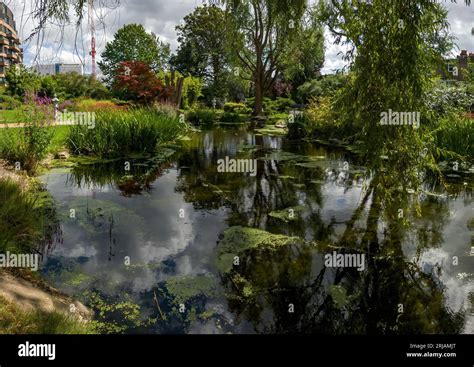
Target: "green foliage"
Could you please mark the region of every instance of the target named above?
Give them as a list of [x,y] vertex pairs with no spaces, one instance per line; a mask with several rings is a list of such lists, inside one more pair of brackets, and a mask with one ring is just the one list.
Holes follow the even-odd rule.
[[249,118],[250,117],[246,114],[241,114],[234,112],[224,112],[220,119],[221,122],[235,123],[246,122]]
[[223,10],[216,6],[199,6],[193,12],[185,16],[183,24],[176,27],[178,35],[178,41],[180,45],[172,61],[173,66],[184,75],[192,75],[203,78],[206,88],[206,92],[208,101],[218,97],[225,98],[227,93],[226,88],[226,84],[229,72],[227,67],[229,63],[227,47],[225,14]]
[[[447,11],[440,4],[427,0],[420,0],[415,2],[374,0],[371,4],[345,0],[341,2],[332,0],[326,5],[321,4],[322,13],[331,31],[335,33],[337,42],[342,42],[341,34],[347,38],[350,47],[346,57],[351,63],[351,76],[337,97],[334,104],[343,123],[358,132],[359,148],[362,158],[369,163],[373,169],[389,166],[394,167],[401,162],[418,162],[419,153],[425,146],[426,122],[429,115],[429,109],[425,102],[425,95],[431,88],[437,66],[441,59],[441,52],[449,42],[447,16]],[[403,126],[392,127],[380,125],[380,114],[390,109],[396,111],[418,112],[422,116],[421,129]],[[402,184],[417,186],[419,182],[419,168],[410,167],[401,178]],[[430,154],[424,162],[426,168],[433,161]]]
[[442,158],[448,158],[450,154],[442,154],[446,152],[453,152],[469,159],[474,159],[474,119],[471,119],[461,116],[457,113],[450,113],[440,119],[433,133],[435,140],[435,145],[440,148]]
[[318,78],[308,81],[302,85],[298,89],[298,97],[302,102],[306,103],[312,98],[333,96],[335,93],[343,87],[347,79],[346,75],[341,73],[335,74],[325,75]]
[[91,76],[84,76],[74,72],[69,73],[59,74],[52,77],[55,86],[54,91],[60,99],[65,99],[65,100],[82,97],[87,97],[97,99],[105,99],[109,98],[110,94],[108,90],[103,83]]
[[197,77],[189,76],[184,79],[183,85],[181,106],[183,109],[192,108],[197,104],[198,100],[202,95],[203,84],[201,79]]
[[187,125],[181,122],[177,116],[173,117],[151,108],[141,108],[128,111],[104,111],[96,113],[95,128],[90,129],[87,125],[71,125],[67,142],[69,150],[75,154],[90,155],[102,157],[122,157],[134,153],[154,153],[159,144],[173,141],[186,131]]
[[[266,97],[263,100],[263,111],[264,115],[268,116],[273,115],[278,113],[282,113],[289,112],[291,108],[295,103],[292,99],[288,98],[279,97],[275,99],[270,98]],[[246,104],[250,108],[254,109],[255,103],[255,98],[248,98]]]
[[22,105],[21,101],[14,97],[7,95],[2,94],[1,96],[0,94],[0,104],[4,109],[13,110],[18,108]]
[[283,75],[292,85],[294,93],[296,92],[299,86],[320,75],[320,71],[323,66],[325,53],[324,44],[324,29],[319,19],[318,7],[309,8],[302,20],[301,26],[296,29],[296,33],[284,51],[284,56],[282,61],[283,65]]
[[323,97],[318,100],[316,99],[311,100],[309,105],[305,113],[304,123],[306,132],[309,136],[328,139],[326,138],[342,136],[340,134],[347,134],[347,129],[343,129],[342,123],[337,121],[332,104],[332,101],[330,97]]
[[249,114],[251,111],[251,109],[247,107],[244,103],[240,103],[228,102],[224,104],[224,112],[236,113],[241,114]]
[[41,78],[41,82],[40,87],[38,93],[39,95],[44,96],[51,98],[54,98],[55,95],[58,87],[57,88],[57,83],[54,77],[49,75]]
[[24,116],[26,125],[24,128],[8,128],[0,131],[1,138],[0,141],[0,155],[13,164],[17,162],[21,163],[21,169],[25,170],[29,173],[34,173],[39,163],[45,156],[48,150],[49,145],[53,136],[53,129],[46,126],[53,119],[54,113],[50,105],[45,105],[39,106],[32,103],[25,106]]
[[216,110],[212,109],[195,109],[187,112],[186,118],[190,123],[197,126],[204,125],[211,125],[215,123],[218,119],[218,116]]
[[465,79],[467,92],[471,95],[474,95],[474,64],[473,62],[469,62],[468,67],[466,71]]
[[471,105],[473,102],[474,95],[468,93],[466,86],[461,84],[455,85],[449,85],[444,83],[440,83],[427,94],[427,103],[429,107],[437,113],[444,115],[456,111],[461,112],[465,112],[470,110]]
[[0,252],[4,252],[9,251],[13,253],[19,253],[32,250],[37,249],[46,242],[48,242],[53,234],[50,230],[54,227],[56,222],[54,211],[54,205],[50,196],[40,188],[24,193],[18,183],[8,179],[0,179],[0,230],[2,234],[0,237]]
[[255,99],[253,115],[261,115],[263,99],[276,83],[275,75],[281,75],[284,70],[284,66],[285,51],[297,38],[298,31],[302,26],[302,22],[307,6],[307,0],[252,0],[250,1],[226,1],[227,7],[227,20],[232,53],[235,59],[244,71],[241,75],[249,74],[254,82],[254,93]]
[[128,24],[119,29],[114,36],[114,40],[106,44],[105,50],[102,54],[102,61],[98,62],[100,68],[104,75],[106,84],[110,86],[115,78],[119,66],[124,62],[142,62],[151,68],[155,72],[166,68],[170,57],[170,45],[162,42],[154,33],[149,34],[142,25],[136,24]]
[[37,73],[33,70],[28,69],[22,65],[17,65],[7,69],[6,72],[7,90],[10,94],[15,96],[24,97],[28,92],[32,93],[38,91],[41,85],[41,80]]

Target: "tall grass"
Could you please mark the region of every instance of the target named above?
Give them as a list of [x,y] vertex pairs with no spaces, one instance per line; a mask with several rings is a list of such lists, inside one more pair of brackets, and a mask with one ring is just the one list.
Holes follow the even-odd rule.
[[469,159],[474,159],[474,119],[470,119],[463,116],[459,116],[458,114],[450,114],[440,120],[434,133],[435,141],[437,147],[443,150],[453,152],[466,157]]
[[37,249],[46,244],[52,242],[52,237],[56,234],[57,226],[54,209],[54,205],[50,197],[47,192],[23,192],[18,184],[8,179],[0,179],[0,253],[8,251],[15,253]]
[[90,128],[86,125],[75,125],[70,127],[67,142],[68,148],[73,154],[90,155],[101,157],[120,157],[133,153],[153,153],[159,144],[173,141],[187,130],[188,125],[177,116],[171,116],[154,109],[141,108],[127,111],[102,111],[97,113],[95,117],[95,128]]
[[84,323],[79,321],[72,315],[68,315],[57,311],[49,313],[37,310],[35,311],[28,311],[21,309],[15,304],[0,296],[0,334],[65,334],[95,334],[96,332],[92,323]]

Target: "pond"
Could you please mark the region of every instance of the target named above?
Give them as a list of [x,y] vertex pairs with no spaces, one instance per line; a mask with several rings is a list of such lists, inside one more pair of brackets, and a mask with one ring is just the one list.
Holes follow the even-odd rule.
[[[41,177],[56,202],[62,233],[44,260],[41,269],[42,276],[55,287],[82,300],[95,310],[102,332],[149,333],[387,333],[474,333],[474,257],[471,253],[474,235],[474,216],[472,202],[473,176],[456,177],[449,192],[427,182],[427,191],[422,194],[418,217],[405,213],[403,226],[382,214],[397,209],[397,204],[376,206],[363,194],[368,184],[366,168],[345,150],[325,147],[315,143],[291,142],[282,137],[256,134],[243,128],[228,127],[197,133],[179,147],[166,147],[158,157],[80,166],[68,169],[54,169]],[[325,255],[333,252],[365,254],[364,269],[325,266]],[[256,174],[218,172],[218,161],[226,158],[256,160]]]

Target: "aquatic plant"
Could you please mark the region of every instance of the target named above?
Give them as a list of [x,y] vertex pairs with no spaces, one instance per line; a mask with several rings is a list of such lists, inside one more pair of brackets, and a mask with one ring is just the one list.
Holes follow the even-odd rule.
[[172,117],[154,109],[141,108],[128,111],[101,111],[96,114],[94,129],[84,125],[75,125],[70,127],[67,143],[68,147],[72,153],[80,155],[91,155],[101,157],[123,157],[133,153],[153,153],[160,144],[171,142],[187,131],[188,126],[176,116]]

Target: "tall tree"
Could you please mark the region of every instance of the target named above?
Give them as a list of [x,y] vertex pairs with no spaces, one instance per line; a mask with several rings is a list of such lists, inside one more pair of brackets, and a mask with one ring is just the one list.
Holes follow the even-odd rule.
[[293,89],[294,96],[298,88],[305,83],[320,76],[320,71],[324,64],[325,57],[324,36],[324,28],[319,18],[318,7],[312,7],[306,12],[301,25],[286,50],[283,58],[284,76],[285,79],[291,81]]
[[178,35],[178,41],[180,45],[175,56],[172,59],[172,64],[177,70],[183,74],[189,74],[203,78],[207,88],[206,88],[211,99],[218,97],[225,98],[226,90],[226,81],[229,73],[228,60],[228,53],[226,45],[226,33],[225,12],[220,8],[214,5],[208,6],[197,7],[194,12],[187,15],[184,19],[184,23],[176,27]]
[[254,115],[261,115],[263,108],[263,99],[265,95],[272,87],[283,70],[283,59],[287,48],[302,25],[303,16],[307,6],[307,0],[233,0],[227,2],[227,12],[230,38],[233,42],[232,49],[244,69],[251,75],[254,88],[255,98]]
[[170,56],[170,45],[163,42],[153,33],[147,33],[143,26],[138,24],[129,24],[118,30],[114,36],[114,40],[107,43],[105,50],[102,54],[102,60],[98,64],[105,77],[104,79],[108,86],[112,84],[118,69],[123,62],[141,62],[156,72],[167,67]]
[[[346,57],[351,63],[352,77],[350,83],[346,84],[340,109],[360,134],[360,138],[365,142],[362,146],[367,160],[380,166],[387,164],[384,157],[389,156],[390,161],[403,160],[416,161],[427,140],[422,134],[430,120],[429,108],[424,103],[426,94],[431,88],[432,80],[449,36],[448,32],[447,11],[439,4],[430,0],[393,0],[389,2],[384,0],[374,0],[370,3],[354,2],[347,0],[329,0],[324,12],[327,19],[329,28],[336,37],[336,42],[344,42],[350,47]],[[421,113],[421,129],[403,127],[398,128],[389,128],[380,124],[381,113],[389,110]]]

